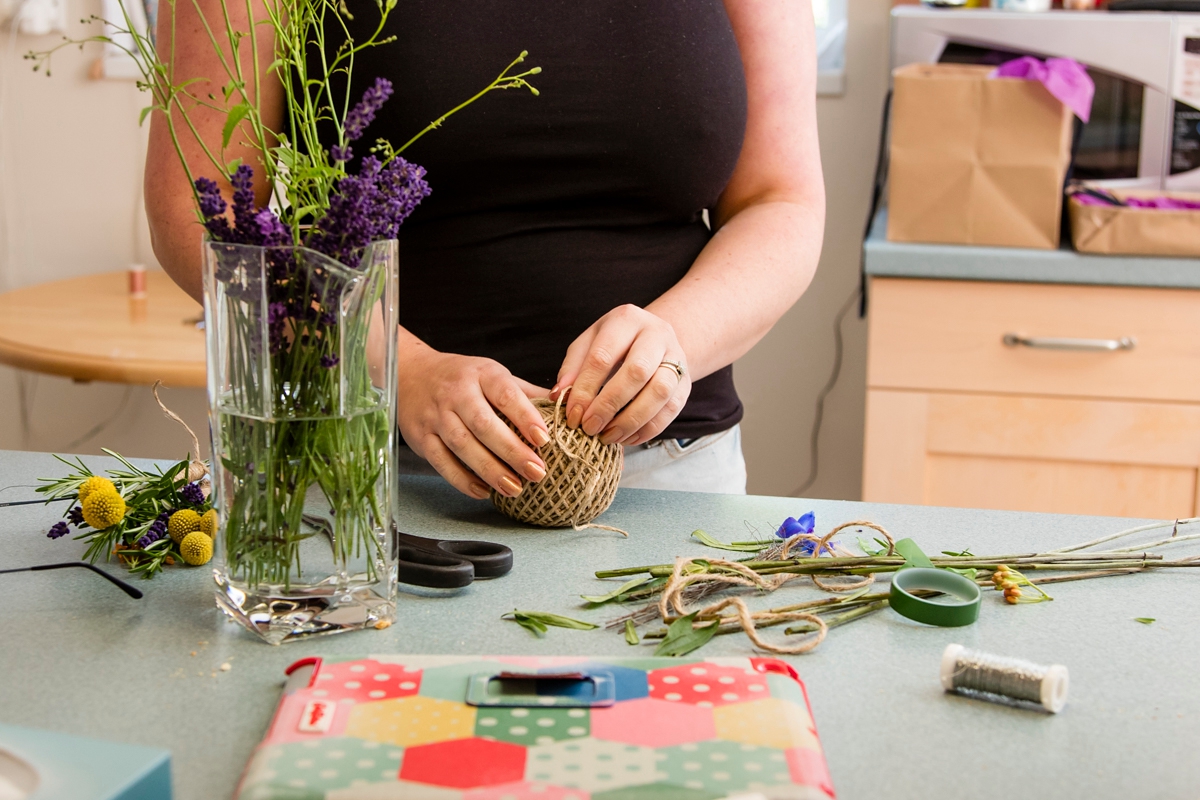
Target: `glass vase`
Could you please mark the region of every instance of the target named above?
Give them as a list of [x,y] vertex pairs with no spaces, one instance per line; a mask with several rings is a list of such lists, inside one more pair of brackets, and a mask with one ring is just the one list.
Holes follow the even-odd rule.
[[268,247],[206,242],[204,275],[208,389],[215,503],[220,519],[214,562],[217,605],[268,643],[391,624],[395,614],[396,580],[392,530],[393,454],[396,384],[397,251],[394,240],[368,245],[358,264],[348,265],[302,247]]

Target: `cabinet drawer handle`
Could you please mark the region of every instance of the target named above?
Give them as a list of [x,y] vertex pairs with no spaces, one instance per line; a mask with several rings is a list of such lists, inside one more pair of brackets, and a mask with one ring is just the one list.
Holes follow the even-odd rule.
[[1004,345],[1012,347],[1022,346],[1045,349],[1082,351],[1106,351],[1131,350],[1136,346],[1136,339],[1132,337],[1123,337],[1119,339],[1099,339],[1052,337],[1027,337],[1012,333],[1005,333],[1002,339]]

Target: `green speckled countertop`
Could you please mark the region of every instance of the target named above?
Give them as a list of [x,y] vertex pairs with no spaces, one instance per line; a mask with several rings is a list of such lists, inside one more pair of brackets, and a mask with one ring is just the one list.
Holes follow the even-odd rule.
[[[514,607],[559,612],[602,623],[617,613],[610,607],[586,611],[577,596],[612,587],[591,577],[594,569],[671,561],[675,556],[709,553],[687,535],[699,526],[722,539],[744,539],[746,522],[765,532],[786,516],[815,510],[819,532],[850,519],[872,519],[898,536],[913,536],[928,552],[969,547],[976,553],[1045,549],[1079,542],[1137,524],[1131,520],[760,497],[741,497],[624,490],[602,521],[631,531],[628,541],[604,531],[543,531],[513,526],[485,502],[469,501],[433,478],[404,479],[402,526],[411,533],[500,541],[514,548],[517,563],[510,576],[450,592],[401,587],[399,623],[386,630],[359,632],[273,648],[221,617],[211,598],[211,573],[206,569],[171,569],[152,581],[138,583],[147,596],[136,602],[98,577],[76,570],[0,575],[0,722],[167,748],[173,753],[175,796],[181,800],[229,798],[247,758],[271,718],[287,665],[303,656],[327,653],[636,654],[617,631],[553,630],[541,641],[498,616]],[[1054,603],[1009,607],[987,592],[979,623],[966,629],[932,629],[905,620],[887,610],[833,631],[814,653],[789,659],[805,681],[839,798],[957,798],[1015,793],[1050,798],[1196,798],[1200,780],[1200,569],[1058,584]],[[1051,716],[945,695],[938,680],[941,651],[949,642],[1044,663],[1065,663],[1071,672],[1071,697],[1063,714]],[[52,542],[43,534],[62,509],[31,506],[0,509],[0,568],[75,559],[84,548],[67,538]],[[0,452],[0,488],[61,474],[64,467],[46,454]],[[797,581],[772,596],[753,599],[761,608],[820,596],[810,583]],[[702,655],[753,655],[744,636],[715,638]],[[31,490],[8,489],[0,499],[24,499]],[[107,467],[106,458],[88,458],[94,469]],[[1181,545],[1174,552],[1191,555],[1200,549]],[[1136,616],[1157,618],[1149,627],[1133,620]]]

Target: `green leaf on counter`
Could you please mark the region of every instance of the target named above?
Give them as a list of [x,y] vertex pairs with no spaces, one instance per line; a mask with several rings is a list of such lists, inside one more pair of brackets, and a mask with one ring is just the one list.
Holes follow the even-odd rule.
[[594,624],[559,615],[545,612],[515,610],[502,615],[502,619],[510,619],[538,636],[543,635],[548,631],[548,626],[582,630],[590,630],[599,627]]
[[868,556],[878,556],[887,552],[886,544],[877,539],[874,541],[881,546],[877,548],[873,547],[870,542],[860,537],[857,541],[858,546],[863,553]]
[[639,642],[639,637],[636,631],[635,626],[632,620],[626,619],[624,627],[624,633],[625,641],[630,645],[637,645]]
[[712,537],[703,530],[698,529],[692,532],[691,536],[699,541],[706,546],[711,548],[739,552],[757,552],[769,546],[770,542],[746,542],[724,543]]
[[675,619],[670,625],[666,636],[655,651],[654,656],[679,657],[697,650],[713,638],[719,625],[714,621],[702,628],[693,628],[696,613]]
[[1156,622],[1156,618],[1142,617],[1134,618],[1134,620],[1138,622],[1146,625],[1150,625]]
[[974,555],[967,547],[962,550],[957,552],[953,551],[941,551],[943,555],[954,557],[973,557]]
[[895,551],[905,559],[905,568],[910,567],[933,568],[933,563],[915,542],[910,538],[906,538],[900,540],[895,543]]
[[975,568],[963,568],[943,567],[948,571],[954,572],[968,578],[968,579],[975,580],[978,572]]
[[623,584],[619,587],[603,595],[581,595],[582,599],[594,604],[603,604],[616,599],[621,595],[630,590],[652,580],[652,575],[646,575],[637,577]]

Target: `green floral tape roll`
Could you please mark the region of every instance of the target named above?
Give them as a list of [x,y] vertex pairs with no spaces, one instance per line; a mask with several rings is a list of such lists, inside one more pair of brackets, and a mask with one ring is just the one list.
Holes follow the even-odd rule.
[[[912,567],[903,569],[895,573],[892,579],[889,600],[891,608],[901,615],[918,622],[943,627],[958,627],[972,624],[977,620],[981,603],[982,594],[975,582],[959,574],[940,569]],[[917,596],[912,593],[921,590],[931,590],[943,593],[943,596],[931,599]]]

